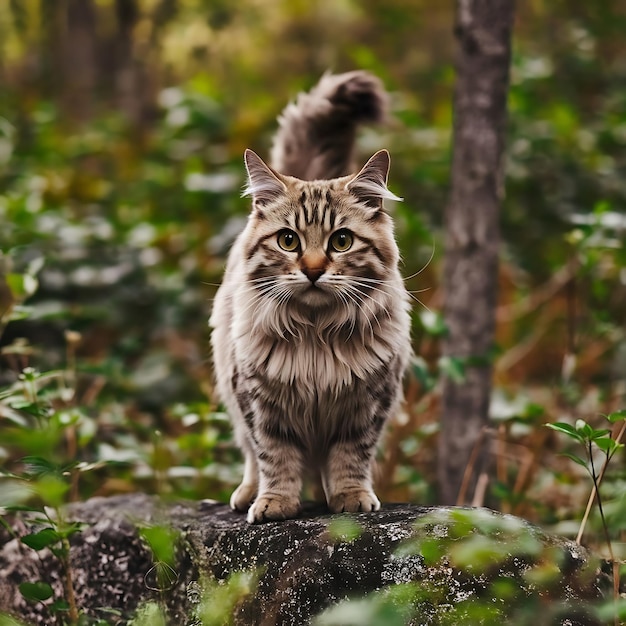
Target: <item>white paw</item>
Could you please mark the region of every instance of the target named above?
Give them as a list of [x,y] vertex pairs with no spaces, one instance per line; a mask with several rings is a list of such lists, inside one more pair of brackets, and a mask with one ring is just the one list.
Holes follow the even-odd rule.
[[274,520],[281,520],[293,518],[297,516],[300,510],[300,503],[298,499],[294,499],[272,494],[265,494],[259,496],[250,507],[248,511],[247,520],[250,524]]
[[328,505],[332,512],[336,513],[345,512],[366,512],[380,510],[380,502],[374,492],[368,489],[354,489],[338,493],[332,496],[329,501]]
[[232,494],[230,500],[230,505],[232,509],[240,512],[244,512],[248,510],[256,495],[257,490],[257,486],[253,484],[241,483]]

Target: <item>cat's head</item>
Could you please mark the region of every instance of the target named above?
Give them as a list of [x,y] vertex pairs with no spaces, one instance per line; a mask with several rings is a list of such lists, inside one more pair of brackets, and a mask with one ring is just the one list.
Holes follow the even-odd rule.
[[390,160],[387,150],[377,151],[358,174],[330,180],[306,181],[280,174],[269,167],[252,150],[246,150],[245,161],[248,173],[248,184],[244,193],[252,197],[252,213],[242,241],[247,284],[258,293],[265,295],[281,305],[319,309],[334,307],[363,310],[371,299],[378,300],[379,293],[390,291],[384,287],[396,276],[399,253],[394,237],[392,220],[383,208],[383,199],[399,200],[386,186]]

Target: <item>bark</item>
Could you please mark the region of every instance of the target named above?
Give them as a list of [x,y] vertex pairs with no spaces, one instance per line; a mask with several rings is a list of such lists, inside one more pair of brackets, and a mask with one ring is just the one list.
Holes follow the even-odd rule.
[[455,33],[458,41],[451,195],[445,218],[446,233],[444,279],[445,306],[444,311],[448,332],[443,348],[444,355],[465,364],[465,379],[460,382],[449,377],[444,380],[441,431],[439,444],[438,481],[440,502],[447,504],[456,503],[469,459],[477,445],[479,450],[466,494],[471,497],[477,477],[486,467],[487,445],[484,430],[487,425],[492,373],[491,356],[493,351],[499,243],[499,209],[502,196],[503,156],[506,115],[506,101],[514,9],[514,0],[458,0]]
[[[118,27],[115,44],[116,51],[115,76],[115,89],[118,106],[133,125],[136,130],[140,129],[146,120],[149,102],[152,98],[153,94],[149,86],[144,66],[136,52],[133,34],[141,15],[139,7],[136,0],[116,0],[115,4],[117,23]],[[146,50],[145,57],[150,58]]]
[[72,121],[85,122],[91,119],[96,98],[95,90],[98,73],[96,25],[96,11],[92,0],[65,0],[62,4],[67,6],[67,25],[66,37],[63,43],[63,71],[64,91],[63,95],[64,111]]

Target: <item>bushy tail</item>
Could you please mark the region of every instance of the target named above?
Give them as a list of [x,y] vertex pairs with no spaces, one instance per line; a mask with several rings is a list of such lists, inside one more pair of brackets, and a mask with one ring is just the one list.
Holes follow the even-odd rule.
[[271,166],[279,172],[305,180],[330,179],[353,173],[352,161],[357,127],[361,124],[381,122],[385,118],[388,105],[388,96],[380,80],[366,71],[354,71],[337,75],[325,74],[311,91],[299,94],[295,102],[286,107],[279,118],[279,128],[274,141],[271,156]]

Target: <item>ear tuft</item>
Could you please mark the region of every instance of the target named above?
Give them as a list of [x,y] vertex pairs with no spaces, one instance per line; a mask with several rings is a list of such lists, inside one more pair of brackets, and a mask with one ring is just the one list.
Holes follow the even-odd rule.
[[248,175],[248,179],[247,184],[242,194],[244,196],[252,196],[255,203],[263,205],[274,199],[286,191],[286,186],[280,179],[278,174],[268,166],[265,163],[253,150],[246,149],[244,155],[244,160]]
[[372,156],[358,174],[351,180],[347,184],[346,188],[361,201],[370,206],[376,208],[382,208],[382,204],[384,199],[399,201],[403,200],[387,189],[387,180],[390,163],[390,156],[387,150],[381,150]]

